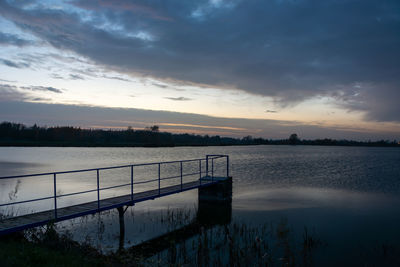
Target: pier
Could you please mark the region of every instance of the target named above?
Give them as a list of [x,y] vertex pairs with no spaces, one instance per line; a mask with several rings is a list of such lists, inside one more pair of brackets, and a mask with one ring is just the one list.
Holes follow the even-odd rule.
[[[174,161],[135,164],[79,170],[0,177],[0,181],[8,179],[15,180],[31,179],[42,176],[52,177],[52,189],[51,195],[20,201],[8,201],[0,204],[0,208],[11,207],[29,203],[33,206],[35,202],[52,201],[52,208],[43,211],[33,212],[21,215],[10,216],[0,219],[0,235],[28,229],[34,227],[97,213],[115,208],[119,211],[120,231],[122,237],[124,233],[124,213],[128,207],[140,202],[146,201],[194,189],[199,189],[199,205],[202,198],[206,202],[210,200],[226,199],[231,193],[231,178],[229,174],[229,155],[208,155],[204,158]],[[90,173],[94,174],[96,187],[88,190],[61,194],[57,189],[59,185],[57,178],[62,175],[71,174],[78,175]],[[127,174],[126,183],[109,186],[100,186],[100,181],[109,178],[104,173],[110,170],[121,170]],[[95,199],[72,205],[58,206],[61,198],[80,196],[89,194],[96,195]],[[146,179],[137,179],[134,173],[139,167],[144,174],[147,169],[155,170],[157,177],[153,177],[151,171]],[[101,197],[104,193],[118,188],[129,189],[130,192],[111,197]],[[224,189],[228,180],[228,190]],[[166,170],[164,175],[162,170]]]

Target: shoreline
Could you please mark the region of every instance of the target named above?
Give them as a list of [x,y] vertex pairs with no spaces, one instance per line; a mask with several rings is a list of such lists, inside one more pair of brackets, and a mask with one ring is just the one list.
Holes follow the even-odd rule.
[[173,144],[175,145],[167,144],[128,144],[122,143],[100,144],[96,143],[92,144],[83,144],[61,143],[60,142],[54,143],[49,143],[45,142],[43,143],[21,142],[9,142],[1,143],[0,141],[0,147],[78,147],[88,147],[86,148],[95,147],[109,147],[122,148],[126,147],[155,148],[163,148],[186,147],[226,147],[241,146],[239,147],[248,146],[304,146],[311,147],[315,146],[328,147],[384,147],[386,148],[391,147],[391,148],[395,147],[400,148],[400,144],[385,143],[387,144],[376,144],[374,143],[370,144],[366,143],[358,144],[298,144],[294,145],[290,144],[204,144]]

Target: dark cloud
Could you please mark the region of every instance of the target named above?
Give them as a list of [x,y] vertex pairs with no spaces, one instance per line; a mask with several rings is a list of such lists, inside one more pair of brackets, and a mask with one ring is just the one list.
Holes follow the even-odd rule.
[[156,83],[152,83],[152,85],[157,86],[155,87],[164,88],[162,89],[168,88],[168,85]]
[[[400,2],[396,0],[378,1],[373,0],[279,1],[272,0],[268,1],[154,1],[114,1],[102,0],[96,1],[76,0],[72,4],[91,12],[90,18],[81,19],[79,13],[57,9],[35,8],[24,9],[4,1],[0,2],[0,15],[12,21],[23,30],[28,31],[57,48],[73,51],[100,64],[129,73],[134,73],[169,80],[218,86],[238,88],[251,93],[274,97],[279,105],[285,106],[316,96],[329,96],[341,101],[343,108],[366,111],[367,119],[386,121],[400,121],[398,104],[392,99],[400,99]],[[363,83],[371,86],[368,91],[352,95],[354,83]],[[113,27],[100,28],[96,25],[117,25],[118,31]],[[340,95],[352,96],[346,100]]]
[[35,91],[54,92],[52,93],[63,93],[63,91],[59,89],[53,87],[37,86],[22,86],[21,89]]
[[88,62],[87,60],[74,56],[70,56],[61,54],[49,53],[43,53],[39,55],[43,58],[50,58],[66,63],[70,64],[73,63],[78,63],[87,64]]
[[191,98],[181,97],[165,97],[165,99],[167,99],[175,101],[188,101],[192,100]]
[[[152,85],[163,89],[167,89],[177,91],[186,91],[185,89],[173,87],[169,86],[169,85],[157,83],[153,82]],[[181,86],[183,84],[176,84],[177,86]]]
[[9,60],[5,59],[1,59],[0,57],[0,62],[5,65],[9,67],[17,68],[19,69],[23,68],[27,68],[30,67],[30,64],[23,62],[16,62]]
[[169,21],[173,19],[157,8],[154,8],[146,4],[136,3],[132,3],[132,1],[118,0],[102,0],[96,1],[96,5],[91,1],[83,0],[85,1],[71,1],[71,3],[78,7],[89,10],[96,11],[107,9],[112,10],[116,12],[120,12],[132,14],[151,18],[153,19]]
[[127,82],[131,82],[131,80],[127,79],[122,77],[116,76],[103,75],[102,77],[108,79],[117,80]]
[[273,110],[267,110],[264,112],[269,113],[277,113],[277,111]]
[[16,35],[4,33],[0,32],[0,45],[11,45],[21,47],[29,45],[32,45],[33,43],[32,41],[23,39],[19,37]]
[[71,80],[84,80],[86,79],[82,76],[77,74],[70,74],[69,77]]
[[400,87],[392,84],[387,84],[386,83],[373,85],[367,84],[357,84],[346,90],[344,90],[336,97],[341,100],[341,106],[350,110],[356,110],[367,111],[367,120],[380,121],[400,121],[400,108],[399,101],[400,97],[399,95]]
[[23,93],[19,91],[17,86],[6,84],[0,84],[0,100],[1,102],[8,101],[21,101],[28,100],[28,97]]
[[93,78],[102,78],[127,82],[132,82],[132,80],[118,76],[111,76],[106,74],[100,75],[97,74],[97,72],[104,72],[104,70],[97,70],[97,71],[91,68],[85,68],[81,69],[71,68],[70,71],[75,73],[70,74],[66,77],[65,77],[56,73],[53,73],[49,76],[55,79],[70,80],[86,80],[88,77]]
[[8,91],[17,90],[18,88],[17,86],[6,84],[0,84],[0,89],[3,91]]
[[54,79],[60,79],[62,80],[66,79],[62,76],[56,73],[53,73],[49,76]]
[[[35,86],[23,87],[19,87],[14,85],[6,84],[0,84],[0,101],[2,102],[17,101],[50,101],[50,99],[48,98],[38,97],[26,92],[26,90],[33,91],[41,91],[57,93],[62,93],[62,91],[58,89],[51,87]],[[3,102],[2,105],[4,104]]]
[[97,73],[99,72],[99,70],[94,68],[83,68],[81,69],[71,69],[72,72],[81,74],[85,76],[87,76],[93,78],[97,78],[99,77]]
[[33,101],[36,101],[43,102],[41,101],[45,102],[46,101],[47,102],[52,100],[48,98],[37,97],[35,98],[30,99]]

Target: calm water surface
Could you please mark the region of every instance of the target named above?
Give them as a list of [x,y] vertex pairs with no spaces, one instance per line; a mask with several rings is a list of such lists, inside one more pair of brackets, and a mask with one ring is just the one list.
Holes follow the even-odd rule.
[[[331,265],[347,263],[361,264],[362,255],[380,254],[380,247],[399,247],[400,231],[398,225],[400,213],[400,150],[395,148],[333,147],[287,146],[246,146],[244,147],[204,147],[158,148],[18,148],[12,147],[0,148],[0,176],[81,169],[137,163],[165,161],[195,158],[201,158],[208,154],[226,154],[230,156],[231,166],[231,174],[233,178],[232,223],[244,223],[250,225],[258,225],[286,221],[289,228],[295,239],[301,239],[304,227],[311,228],[325,245],[318,250],[315,258],[318,264]],[[191,191],[139,204],[128,210],[126,218],[126,226],[125,247],[129,247],[178,227],[172,223],[163,223],[163,218],[178,210],[184,210],[185,218],[193,218],[198,205],[197,190]],[[117,249],[119,244],[118,236],[119,228],[116,211],[109,211],[100,216],[90,216],[65,222],[59,224],[61,230],[70,231],[77,240],[90,242],[105,252]],[[2,202],[16,201],[52,194],[52,181],[50,176],[18,180],[1,180],[0,197]],[[97,179],[92,173],[81,176],[67,175],[59,177],[58,193],[65,193],[93,188]],[[2,210],[3,213],[22,214],[35,210],[51,209],[52,201],[44,201],[35,205],[21,205],[12,209]],[[103,186],[117,184],[129,177],[122,170],[101,174],[101,182]],[[94,194],[78,198],[65,199],[60,205],[67,205],[93,199]],[[153,175],[156,170],[142,170],[142,180],[147,175]],[[116,195],[125,192],[113,190],[108,196]],[[186,166],[194,170],[196,166]]]

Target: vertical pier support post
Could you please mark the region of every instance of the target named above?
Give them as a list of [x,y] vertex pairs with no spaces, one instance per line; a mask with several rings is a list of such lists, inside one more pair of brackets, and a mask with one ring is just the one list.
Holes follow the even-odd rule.
[[124,247],[125,234],[125,230],[124,215],[125,211],[123,206],[117,208],[119,215],[120,232],[119,241],[119,250],[122,250]]
[[202,171],[201,158],[199,161],[199,175],[200,177],[199,176],[200,186],[202,183]]
[[208,176],[209,170],[209,166],[208,161],[209,155],[206,155],[206,176]]
[[53,177],[54,189],[54,217],[57,221],[57,195],[56,178],[56,174],[55,172]]
[[100,209],[100,190],[99,185],[100,187],[99,180],[99,169],[96,170],[97,174],[97,205],[99,211]]
[[181,188],[181,192],[183,188],[183,164],[181,160],[180,165],[180,176]]
[[161,176],[161,165],[162,164],[158,163],[158,193],[160,197],[160,190],[161,184],[160,186]]
[[212,163],[212,168],[211,173],[212,177],[212,181],[214,181],[214,158],[211,159]]
[[226,176],[229,177],[229,156],[226,156]]
[[131,167],[131,200],[133,204],[133,164]]
[[218,224],[222,225],[229,224],[231,220],[232,214],[232,178],[228,177],[227,179],[211,185],[204,187],[200,187],[198,190],[198,208],[197,217],[200,222],[207,224]]

